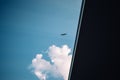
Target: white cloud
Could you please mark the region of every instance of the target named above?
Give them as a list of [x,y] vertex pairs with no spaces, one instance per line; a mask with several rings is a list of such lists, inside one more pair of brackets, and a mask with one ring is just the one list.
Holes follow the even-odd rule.
[[58,47],[54,45],[53,45],[49,47],[48,51],[48,55],[50,59],[50,61],[48,61],[44,59],[43,60],[43,55],[41,54],[37,54],[35,58],[32,60],[32,64],[31,64],[34,74],[41,80],[46,80],[50,77],[49,76],[55,77],[53,78],[61,77],[65,80],[68,80],[68,77],[70,66],[72,55],[69,53],[71,53],[71,49],[66,45],[61,46],[63,47]]

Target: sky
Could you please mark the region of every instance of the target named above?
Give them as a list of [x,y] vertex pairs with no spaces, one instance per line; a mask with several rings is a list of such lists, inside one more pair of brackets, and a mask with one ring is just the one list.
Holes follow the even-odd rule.
[[[72,56],[72,51],[73,51],[76,34],[81,5],[81,0],[0,0],[0,80],[57,80],[67,80],[67,75],[69,72],[69,68]],[[63,36],[59,35],[63,33],[67,33],[67,35]],[[61,64],[65,64],[68,66],[66,67]],[[64,62],[66,61],[67,63]],[[60,71],[65,71],[63,72]]]

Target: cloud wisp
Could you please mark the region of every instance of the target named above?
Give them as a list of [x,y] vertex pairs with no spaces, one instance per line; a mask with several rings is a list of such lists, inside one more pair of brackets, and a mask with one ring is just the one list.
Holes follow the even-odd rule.
[[36,54],[36,56],[32,61],[31,67],[33,71],[33,72],[39,79],[40,80],[48,80],[50,76],[51,77],[56,78],[62,77],[64,80],[68,80],[68,76],[70,67],[71,59],[72,58],[71,49],[66,45],[61,46],[63,47],[58,47],[54,45],[53,45],[49,47],[48,52],[48,57],[51,59],[49,60],[44,59],[42,54]]

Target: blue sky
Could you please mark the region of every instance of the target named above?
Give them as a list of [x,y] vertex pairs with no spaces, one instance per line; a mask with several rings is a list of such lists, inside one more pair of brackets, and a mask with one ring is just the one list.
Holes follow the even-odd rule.
[[[47,55],[45,52],[51,45],[55,45],[61,47],[61,46],[66,44],[67,45],[72,49],[73,49],[76,32],[77,28],[80,11],[81,3],[82,0],[0,0],[0,64],[0,76],[1,80],[39,80],[28,68],[28,67],[31,63],[32,59],[37,55],[35,54],[41,53],[44,55],[44,59],[48,59]],[[64,32],[68,34],[69,35],[63,36],[59,35]],[[51,78],[51,80],[55,80],[53,79]]]

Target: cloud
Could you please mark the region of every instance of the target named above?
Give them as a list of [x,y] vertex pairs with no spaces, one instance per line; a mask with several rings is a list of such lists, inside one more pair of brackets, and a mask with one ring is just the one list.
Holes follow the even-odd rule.
[[71,53],[71,49],[66,45],[61,46],[63,47],[58,47],[54,45],[53,45],[49,47],[48,52],[48,56],[50,59],[49,61],[45,59],[44,59],[42,54],[36,54],[36,56],[32,61],[32,62],[31,66],[34,74],[41,80],[46,80],[50,77],[58,78],[61,77],[65,80],[68,80],[68,77],[70,66],[72,56]]

